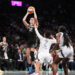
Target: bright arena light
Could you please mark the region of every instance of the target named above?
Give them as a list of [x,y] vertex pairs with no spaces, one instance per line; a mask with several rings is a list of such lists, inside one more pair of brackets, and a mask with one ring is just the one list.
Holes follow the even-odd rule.
[[11,1],[11,5],[13,6],[17,6],[22,7],[22,1]]

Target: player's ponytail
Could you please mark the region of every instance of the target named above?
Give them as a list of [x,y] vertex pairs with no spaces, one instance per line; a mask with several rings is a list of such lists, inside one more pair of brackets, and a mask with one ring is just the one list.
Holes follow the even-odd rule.
[[66,45],[68,48],[69,46],[69,41],[70,43],[69,37],[67,33],[63,32],[64,40],[64,45],[63,43],[64,47]]
[[69,47],[69,44],[70,40],[65,27],[64,26],[60,26],[59,29],[60,32],[63,32],[64,42],[63,46],[67,45],[65,46]]

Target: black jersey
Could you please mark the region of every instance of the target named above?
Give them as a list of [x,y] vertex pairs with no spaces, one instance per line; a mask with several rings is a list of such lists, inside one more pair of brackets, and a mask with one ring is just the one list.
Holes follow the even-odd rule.
[[7,50],[8,44],[7,43],[3,43],[2,45],[2,49],[3,51]]
[[33,25],[30,25],[26,28],[28,29],[27,32],[27,37],[28,41],[31,46],[34,44],[36,44],[36,36],[35,32],[34,27]]
[[27,27],[29,31],[29,32],[33,32],[34,28],[34,26],[32,25],[28,25],[28,27]]
[[0,49],[0,56],[3,57],[4,57],[4,52],[7,51],[8,45],[7,43],[3,43]]

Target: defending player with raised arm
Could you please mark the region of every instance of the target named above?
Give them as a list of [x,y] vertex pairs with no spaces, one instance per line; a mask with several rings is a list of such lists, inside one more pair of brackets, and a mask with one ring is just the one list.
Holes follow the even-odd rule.
[[35,30],[35,32],[40,41],[40,44],[38,52],[38,61],[36,63],[36,69],[34,74],[31,75],[39,75],[40,69],[40,65],[41,67],[42,63],[47,62],[48,64],[52,64],[53,60],[53,58],[51,54],[49,52],[50,49],[52,44],[56,43],[56,39],[54,38],[52,34],[51,35],[49,31],[47,31],[45,32],[43,37],[42,35],[41,35],[38,30],[38,25],[35,24],[34,26]]

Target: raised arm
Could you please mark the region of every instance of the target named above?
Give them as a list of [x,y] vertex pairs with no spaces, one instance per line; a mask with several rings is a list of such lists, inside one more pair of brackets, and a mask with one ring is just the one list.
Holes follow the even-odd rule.
[[22,20],[25,26],[28,27],[29,24],[28,24],[26,20],[28,15],[29,15],[28,11],[25,16],[24,16]]
[[57,41],[54,37],[53,35],[49,36],[51,37],[51,42],[54,43],[52,44],[57,43]]
[[43,37],[39,32],[37,28],[38,28],[38,25],[34,24],[35,32],[39,39],[41,40]]
[[57,50],[59,47],[60,39],[60,35],[62,34],[58,33],[56,36],[56,43],[54,47],[53,46],[53,50]]
[[34,14],[35,24],[38,25],[39,25],[36,12],[34,7]]

